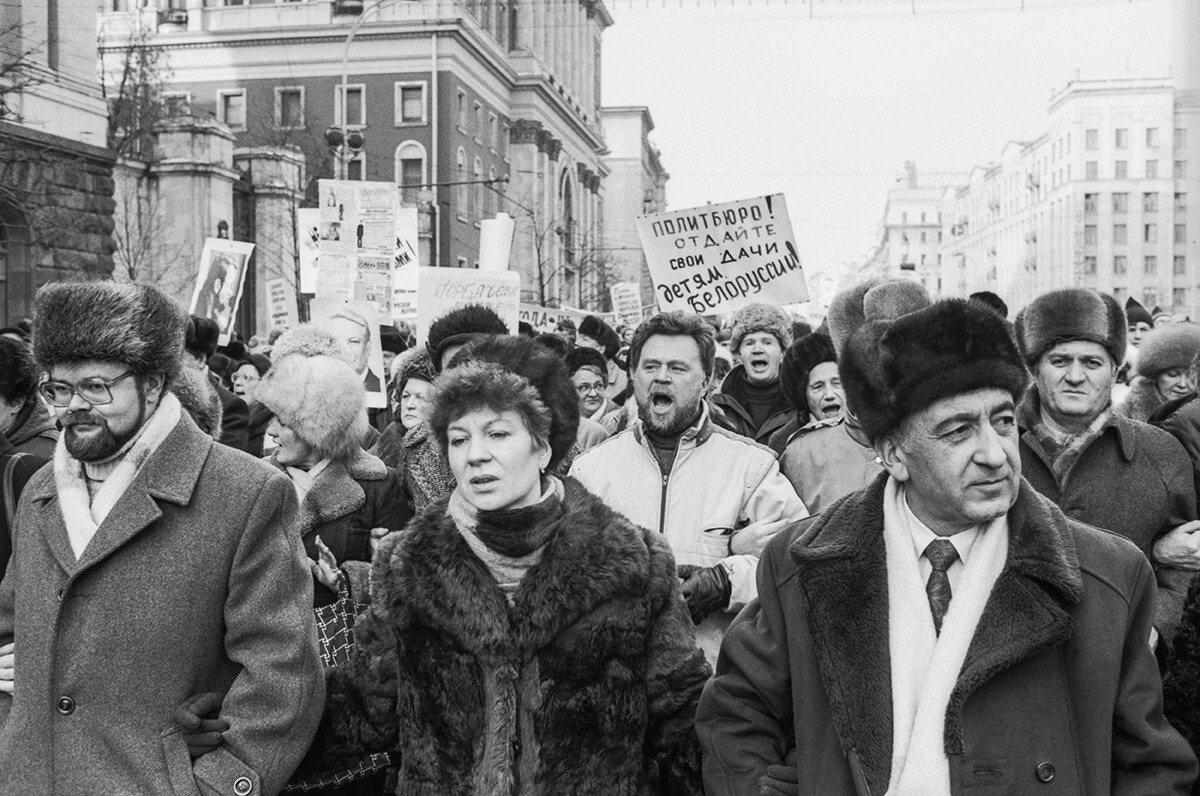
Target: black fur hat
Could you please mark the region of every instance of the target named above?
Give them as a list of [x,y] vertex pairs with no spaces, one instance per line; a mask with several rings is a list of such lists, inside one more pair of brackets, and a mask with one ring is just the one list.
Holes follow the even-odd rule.
[[809,416],[807,397],[808,377],[813,368],[824,362],[838,362],[832,341],[828,336],[818,333],[810,333],[798,339],[785,351],[780,368],[780,375],[782,390],[802,419]]
[[184,347],[187,351],[204,356],[206,360],[217,352],[220,333],[220,328],[216,321],[205,317],[191,316],[187,324]]
[[602,345],[604,356],[608,359],[615,357],[621,346],[621,341],[615,330],[601,319],[595,316],[589,315],[583,318],[579,325],[578,334],[593,339]]
[[603,355],[594,349],[586,347],[575,347],[567,357],[568,374],[572,376],[581,368],[588,366],[595,368],[601,376],[607,379],[607,363]]
[[1034,369],[1042,355],[1058,343],[1077,340],[1094,342],[1104,347],[1118,366],[1124,362],[1126,354],[1127,323],[1125,313],[1115,298],[1107,294],[1084,288],[1067,288],[1046,293],[1037,297],[1018,314],[1015,324],[1015,335],[1028,368]]
[[[470,368],[463,377],[471,384],[462,383],[453,376],[466,364],[486,365],[492,364],[524,378],[537,394],[549,415],[548,441],[552,452],[549,469],[553,470],[570,450],[575,441],[580,418],[577,392],[567,370],[564,359],[533,340],[521,337],[496,335],[481,338],[471,343],[457,355],[455,368],[445,372],[435,384],[438,389],[434,399],[434,414],[448,419],[451,411],[465,408],[472,395],[486,399],[489,368]],[[437,417],[432,417],[431,424],[444,441],[445,425],[440,426]]]
[[993,311],[977,303],[959,299],[948,299],[889,321],[869,321],[850,337],[842,353],[839,368],[848,404],[863,431],[872,442],[897,428],[904,419],[941,399],[980,388],[994,387],[1009,391],[1016,401],[1030,378],[1004,321]]
[[426,346],[435,369],[441,370],[441,354],[447,348],[454,345],[466,343],[480,335],[507,335],[509,331],[503,320],[491,308],[481,305],[467,305],[449,312],[431,323],[426,342]]
[[97,282],[50,283],[40,288],[35,298],[33,336],[35,358],[41,368],[48,369],[58,363],[98,360],[124,363],[139,376],[154,370],[164,372],[169,383],[177,378],[181,365],[187,315],[180,305],[156,288],[139,284],[95,281]]

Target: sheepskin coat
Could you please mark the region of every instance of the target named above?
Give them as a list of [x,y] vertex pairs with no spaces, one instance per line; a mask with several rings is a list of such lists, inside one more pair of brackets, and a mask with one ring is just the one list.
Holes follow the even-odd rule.
[[[473,553],[441,501],[421,512],[403,533],[385,537],[373,563],[371,605],[356,627],[358,651],[349,672],[334,670],[330,677],[325,739],[327,751],[347,753],[396,748],[399,759],[397,794],[497,796],[501,794],[643,794],[699,792],[698,761],[693,722],[695,705],[710,670],[696,644],[670,551],[659,535],[638,529],[568,477],[562,506],[541,560],[523,579],[510,606],[487,567]],[[498,738],[486,738],[488,726],[504,728]],[[676,790],[660,788],[664,776],[676,781]],[[484,759],[484,748],[501,751]]]
[[[1074,522],[1024,481],[1009,515],[1008,560],[987,602],[948,705],[943,733],[953,795],[965,794],[1186,794],[1197,773],[1196,759],[1181,736],[1163,719],[1159,673],[1148,643],[1154,608],[1153,575],[1145,559],[1127,539]],[[697,713],[697,730],[702,744],[706,793],[711,796],[785,792],[807,796],[877,796],[886,792],[894,752],[883,499],[886,474],[866,489],[849,495],[820,515],[799,522],[770,541],[760,563],[759,601],[743,611],[728,630],[714,679],[707,685]],[[794,784],[769,791],[762,786],[790,778]]]

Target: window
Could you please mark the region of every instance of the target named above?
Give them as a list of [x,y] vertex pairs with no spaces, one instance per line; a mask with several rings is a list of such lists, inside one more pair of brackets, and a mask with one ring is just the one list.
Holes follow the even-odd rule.
[[492,152],[496,152],[498,145],[498,119],[495,113],[489,113],[488,143]]
[[1187,179],[1187,162],[1182,160],[1178,160],[1174,162],[1173,174],[1175,179]]
[[1098,180],[1098,162],[1094,161],[1087,161],[1085,164],[1085,179],[1090,180]]
[[1126,179],[1128,176],[1128,161],[1122,160],[1117,160],[1114,165],[1114,175],[1115,179]]
[[275,92],[275,102],[274,115],[275,127],[283,129],[302,129],[305,125],[304,102],[304,87],[276,87]]
[[1186,275],[1186,258],[1182,255],[1177,255],[1173,257],[1173,275]]
[[1154,179],[1158,178],[1158,161],[1153,159],[1145,161],[1145,177],[1148,179]]
[[923,244],[927,242],[927,234],[924,230],[920,234],[920,242]]
[[1127,257],[1124,255],[1116,255],[1113,259],[1113,271],[1114,275],[1123,275],[1127,273]]
[[1159,145],[1159,130],[1155,127],[1150,127],[1145,129],[1145,146],[1148,148],[1157,148]]
[[1143,272],[1147,275],[1153,275],[1157,274],[1157,256],[1153,255],[1145,255],[1143,263]]
[[395,82],[395,126],[422,125],[427,123],[426,94],[426,84],[422,82]]
[[457,125],[459,130],[465,133],[467,126],[467,102],[465,93],[460,90],[457,93]]
[[1099,146],[1099,133],[1098,129],[1087,129],[1085,132],[1085,149],[1091,151],[1098,150]]
[[191,97],[190,92],[162,92],[163,111],[168,118],[189,115],[191,114]]
[[1157,243],[1157,224],[1145,224],[1144,227],[1143,238],[1143,242],[1148,243]]
[[1113,244],[1127,244],[1127,226],[1124,224],[1115,224],[1113,227]]
[[1097,257],[1093,255],[1088,255],[1083,258],[1083,273],[1086,275],[1096,275],[1097,271]]
[[1114,140],[1116,149],[1127,149],[1129,142],[1128,128],[1116,128]]
[[1084,226],[1084,243],[1093,245],[1098,243],[1097,226],[1093,224],[1089,224]]
[[1094,214],[1097,212],[1098,194],[1094,193],[1084,193],[1084,212],[1087,214]]
[[217,95],[218,99],[217,104],[218,121],[223,123],[235,130],[246,130],[246,90],[228,90],[218,91]]
[[508,158],[509,130],[509,125],[506,123],[501,125],[500,135],[498,145],[498,152],[506,161]]
[[1173,241],[1176,244],[1187,244],[1187,235],[1186,224],[1174,224]]
[[1156,288],[1150,287],[1144,289],[1143,294],[1143,303],[1145,307],[1156,307],[1158,304],[1158,293]]
[[1158,211],[1158,194],[1154,192],[1147,192],[1143,194],[1143,211],[1147,213],[1153,213]]
[[401,200],[407,204],[415,204],[419,199],[419,194],[425,182],[425,165],[426,155],[424,146],[417,141],[405,141],[396,148],[394,159],[395,180],[401,188]]
[[1172,307],[1183,307],[1186,303],[1186,288],[1177,288],[1172,288]]
[[485,213],[483,198],[483,193],[485,189],[482,183],[483,179],[483,171],[481,159],[476,157],[473,164],[473,178],[474,182],[473,186],[473,211],[477,220],[482,219]]
[[1115,286],[1112,291],[1114,297],[1120,305],[1124,305],[1128,292],[1127,288],[1120,286]]
[[1122,192],[1113,194],[1113,210],[1114,214],[1124,214],[1128,212],[1128,200],[1129,194],[1124,192]]
[[456,154],[456,166],[455,181],[459,183],[456,187],[456,213],[459,221],[466,221],[469,213],[469,191],[466,153],[463,148],[459,147]]
[[339,83],[335,90],[335,102],[334,115],[335,121],[340,121],[344,119],[344,125],[352,126],[365,126],[365,86],[361,84],[350,84],[345,87],[345,113],[343,117],[343,86]]
[[1185,211],[1187,208],[1187,193],[1174,193],[1174,211]]
[[1186,128],[1174,128],[1174,149],[1178,151],[1186,148]]
[[902,212],[901,215],[901,223],[903,224],[907,224],[908,220],[908,216],[907,212]]
[[485,195],[487,198],[487,213],[489,218],[496,216],[499,209],[498,205],[499,195],[495,186],[496,173],[494,168],[489,168],[488,177],[489,181],[489,185],[485,187]]
[[354,181],[361,181],[366,179],[365,158],[365,153],[360,151],[353,156],[346,164],[346,179]]
[[474,112],[472,132],[477,143],[482,143],[482,139],[484,127],[483,118],[483,110],[481,104],[477,102],[473,105]]

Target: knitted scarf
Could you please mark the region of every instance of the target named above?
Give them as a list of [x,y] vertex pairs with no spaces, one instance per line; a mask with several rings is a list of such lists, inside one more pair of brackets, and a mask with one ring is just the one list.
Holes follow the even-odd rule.
[[126,491],[144,464],[181,420],[181,405],[173,393],[164,391],[158,407],[143,424],[134,437],[103,463],[116,465],[92,499],[89,494],[84,472],[84,464],[70,456],[66,449],[65,434],[60,435],[54,455],[54,474],[60,505],[72,550],[78,560],[110,512]]
[[884,493],[884,531],[888,580],[888,612],[893,710],[893,756],[887,796],[951,796],[949,764],[944,748],[945,718],[948,704],[979,621],[994,584],[1006,564],[1008,542],[1007,516],[1001,516],[982,528],[964,568],[946,614],[940,636],[936,634],[913,543],[903,485],[889,478]]
[[1065,490],[1072,470],[1087,449],[1104,431],[1112,416],[1112,406],[1106,409],[1082,432],[1072,435],[1059,432],[1050,427],[1040,416],[1030,429],[1047,454],[1050,458],[1051,471],[1060,490]]

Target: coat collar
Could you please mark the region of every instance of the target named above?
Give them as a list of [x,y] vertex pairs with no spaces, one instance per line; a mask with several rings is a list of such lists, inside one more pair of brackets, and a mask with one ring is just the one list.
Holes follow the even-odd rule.
[[[884,793],[889,779],[892,753],[892,723],[886,552],[883,536],[883,491],[888,475],[884,473],[865,489],[837,503],[813,521],[790,546],[789,553],[799,570],[798,578],[823,683],[844,753],[856,752],[873,792]],[[1073,624],[1063,605],[1082,600],[1082,577],[1068,519],[1023,479],[1016,502],[1009,513],[1009,547],[1006,567],[994,587],[974,635],[947,711],[945,743],[948,754],[962,753],[961,709],[969,695],[993,676],[1021,660],[1068,638]]]
[[122,497],[117,502],[80,559],[76,561],[58,503],[57,490],[50,468],[46,468],[41,479],[29,483],[30,499],[38,506],[49,545],[62,569],[74,577],[105,559],[161,516],[160,501],[184,507],[189,504],[214,441],[200,430],[185,411],[175,427],[141,468]]
[[[380,459],[364,451],[348,462],[332,462],[318,474],[300,506],[298,524],[301,537],[305,536],[321,526],[352,514],[365,504],[365,491],[357,481],[377,481],[387,477],[387,468]],[[273,453],[269,461],[272,465],[286,472]]]
[[[1116,434],[1119,453],[1125,461],[1131,462],[1135,459],[1137,448],[1136,431],[1131,420],[1117,411],[1111,411],[1101,436],[1111,433]],[[1044,451],[1028,433],[1036,423],[1040,422],[1040,398],[1036,384],[1030,386],[1016,408],[1018,423],[1022,433],[1022,439],[1032,447],[1036,444],[1036,451],[1045,459]]]
[[372,582],[381,585],[380,596],[394,616],[415,615],[422,623],[453,638],[464,649],[488,662],[508,661],[535,653],[578,619],[617,593],[636,594],[645,590],[649,571],[649,552],[634,528],[622,533],[613,525],[627,522],[586,491],[576,480],[565,478],[564,512],[540,562],[528,573],[515,594],[511,609],[487,567],[471,550],[447,512],[445,498],[422,511],[398,537],[385,561],[377,557]]

